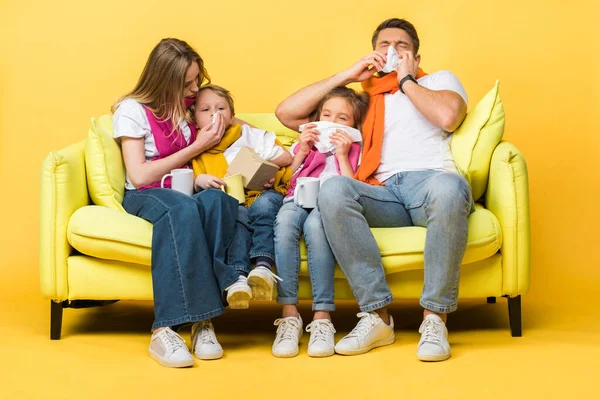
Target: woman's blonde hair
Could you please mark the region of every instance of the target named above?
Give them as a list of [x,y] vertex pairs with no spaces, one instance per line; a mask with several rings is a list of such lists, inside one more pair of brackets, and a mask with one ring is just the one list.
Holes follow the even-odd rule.
[[210,84],[210,78],[204,66],[203,60],[195,50],[184,41],[172,38],[167,38],[160,41],[152,51],[133,91],[118,99],[111,108],[113,114],[122,101],[129,98],[137,101],[152,111],[159,119],[172,122],[174,131],[182,121],[189,118],[183,95],[187,71],[194,61],[199,65],[198,86],[201,86],[205,81]]

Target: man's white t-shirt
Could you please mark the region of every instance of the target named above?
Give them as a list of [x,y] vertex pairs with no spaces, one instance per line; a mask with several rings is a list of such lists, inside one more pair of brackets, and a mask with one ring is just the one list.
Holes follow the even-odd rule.
[[[444,170],[457,171],[450,148],[451,133],[446,132],[441,128],[437,127],[430,122],[419,112],[406,95],[399,92],[384,95],[385,107],[384,134],[380,164],[373,177],[382,182],[399,172],[430,170]],[[464,99],[465,103],[468,101],[466,91],[456,76],[448,71],[439,71],[416,80],[420,85],[431,90],[450,90],[456,92]]]

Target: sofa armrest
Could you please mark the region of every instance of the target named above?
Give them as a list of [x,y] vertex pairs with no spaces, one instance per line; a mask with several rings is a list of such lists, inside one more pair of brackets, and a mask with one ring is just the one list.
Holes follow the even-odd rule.
[[41,292],[45,297],[55,300],[66,300],[68,296],[67,271],[67,259],[73,250],[67,240],[67,228],[70,217],[77,209],[90,203],[87,187],[84,156],[85,141],[81,141],[58,151],[51,152],[42,163],[40,187],[40,229],[39,260]]
[[493,212],[498,219],[503,233],[503,242],[500,250],[503,260],[503,294],[511,297],[528,293],[530,282],[531,254],[529,200],[528,172],[524,157],[513,144],[503,141],[495,148],[491,161],[488,186],[485,198],[486,208]]

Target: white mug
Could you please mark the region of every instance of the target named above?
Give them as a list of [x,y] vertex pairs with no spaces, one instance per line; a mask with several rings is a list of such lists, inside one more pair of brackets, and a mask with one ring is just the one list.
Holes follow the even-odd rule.
[[299,177],[296,182],[296,186],[294,194],[294,202],[301,207],[306,208],[315,208],[317,205],[317,199],[320,187],[320,181],[318,178],[310,177]]
[[194,191],[194,180],[193,169],[182,168],[180,169],[175,169],[171,170],[171,173],[164,175],[161,181],[161,188],[164,188],[164,182],[166,178],[171,177],[171,187],[172,189],[191,196]]

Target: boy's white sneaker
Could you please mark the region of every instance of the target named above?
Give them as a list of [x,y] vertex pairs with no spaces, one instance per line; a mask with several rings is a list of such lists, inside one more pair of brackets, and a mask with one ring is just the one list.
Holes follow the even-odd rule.
[[195,323],[192,327],[192,350],[197,358],[207,360],[220,359],[223,355],[223,349],[218,341],[214,332],[214,328],[210,320],[207,320]]
[[306,331],[311,333],[308,348],[308,355],[312,357],[327,357],[332,355],[335,353],[334,346],[335,348],[334,337],[335,329],[331,321],[326,319],[317,319],[319,320],[314,320],[306,327]]
[[448,342],[448,332],[444,322],[438,315],[430,314],[425,317],[418,331],[422,334],[418,347],[417,356],[420,361],[442,361],[448,359],[451,355],[450,346]]
[[244,275],[240,275],[237,281],[235,282],[226,289],[227,295],[226,299],[231,309],[245,309],[249,307],[249,301],[252,296],[252,290],[248,284],[248,280]]
[[162,365],[166,367],[174,367],[176,368],[193,366],[194,360],[187,347],[184,339],[170,328],[166,327],[157,332],[152,335],[149,350],[150,356]]
[[357,314],[360,320],[352,331],[338,342],[335,347],[335,352],[344,355],[355,355],[365,353],[374,348],[391,344],[395,342],[394,325],[393,319],[390,315],[390,325],[388,325],[378,316],[376,312],[362,312]]
[[297,355],[299,351],[298,348],[298,343],[303,333],[303,325],[301,317],[292,317],[280,318],[275,321],[273,325],[278,326],[275,339],[272,348],[272,354],[276,357],[284,358],[293,357]]
[[276,275],[269,269],[260,265],[251,271],[248,276],[248,284],[252,290],[252,300],[269,301],[273,299],[273,291],[276,281],[277,280],[282,281],[282,279]]

